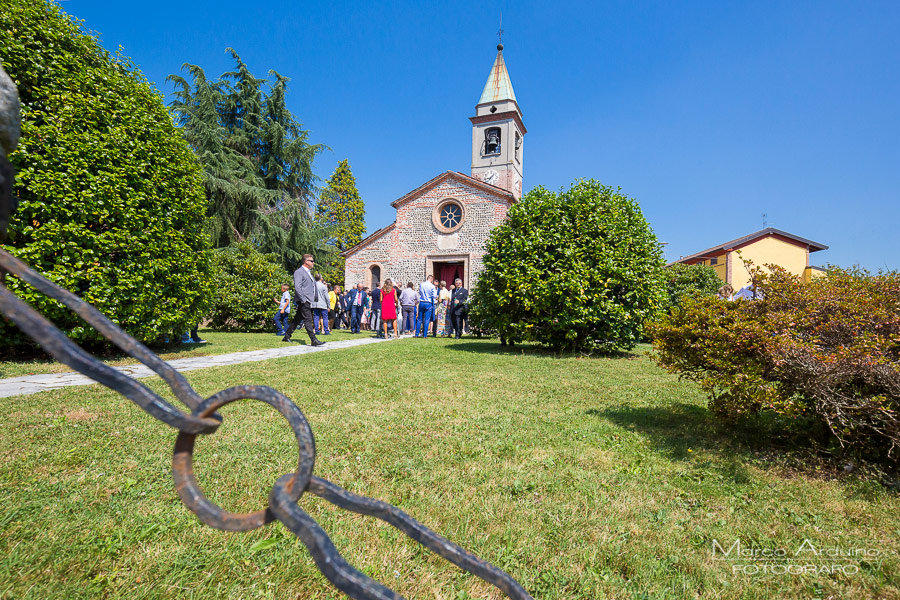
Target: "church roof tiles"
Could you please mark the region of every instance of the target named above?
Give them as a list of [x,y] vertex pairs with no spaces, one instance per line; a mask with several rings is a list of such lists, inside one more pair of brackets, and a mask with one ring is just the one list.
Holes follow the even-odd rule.
[[394,222],[376,231],[364,239],[356,245],[340,253],[341,256],[346,258],[371,242],[379,238],[393,229],[396,225],[396,219]]
[[[404,203],[417,197],[448,179],[454,179],[460,182],[496,196],[505,200],[511,204],[516,201],[515,196],[504,189],[486,183],[459,172],[453,171],[447,171],[435,177],[391,203],[392,207],[397,208]],[[360,250],[367,245],[391,231],[396,225],[396,220],[390,224],[376,231],[354,246],[340,253],[345,259]]]
[[451,178],[456,179],[465,185],[469,185],[502,198],[511,203],[515,202],[515,197],[505,189],[485,183],[477,179],[459,172],[453,171],[447,171],[437,176],[391,203],[392,207],[397,208],[407,201],[412,199],[444,181]]

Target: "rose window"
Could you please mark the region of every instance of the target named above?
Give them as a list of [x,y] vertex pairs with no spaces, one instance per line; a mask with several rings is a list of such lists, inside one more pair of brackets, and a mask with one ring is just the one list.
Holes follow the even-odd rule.
[[465,208],[456,198],[446,198],[435,206],[432,212],[432,222],[434,226],[439,233],[446,234],[454,233],[460,229],[466,218]]
[[441,209],[439,218],[442,226],[447,229],[454,229],[461,223],[462,217],[462,210],[457,204],[448,204]]

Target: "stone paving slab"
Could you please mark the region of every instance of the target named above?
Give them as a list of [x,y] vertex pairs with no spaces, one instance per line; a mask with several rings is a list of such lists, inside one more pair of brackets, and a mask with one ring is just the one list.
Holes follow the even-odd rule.
[[[322,346],[316,347],[294,343],[281,348],[264,349],[211,356],[185,358],[168,361],[169,365],[181,372],[266,360],[288,356],[293,356],[390,341],[373,337],[329,342]],[[0,398],[32,394],[72,386],[79,386],[97,384],[94,380],[78,373],[66,372],[67,373],[42,374],[10,378],[0,379]],[[141,363],[113,368],[133,378],[146,378],[157,374]]]

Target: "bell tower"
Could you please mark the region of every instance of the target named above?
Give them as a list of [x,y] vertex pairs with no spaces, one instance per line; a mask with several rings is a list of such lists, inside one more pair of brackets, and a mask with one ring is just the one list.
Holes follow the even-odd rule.
[[469,118],[473,126],[471,176],[484,182],[506,190],[519,199],[522,194],[524,139],[526,131],[504,60],[502,43],[497,46],[498,52],[482,94],[476,106],[476,116]]

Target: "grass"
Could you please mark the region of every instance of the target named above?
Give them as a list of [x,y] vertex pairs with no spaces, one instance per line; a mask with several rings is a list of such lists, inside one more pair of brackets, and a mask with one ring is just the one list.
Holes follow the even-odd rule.
[[[281,341],[281,336],[277,336],[273,333],[227,333],[208,330],[200,330],[199,335],[207,344],[184,344],[178,343],[150,348],[165,360],[216,355],[261,349],[285,347],[287,344]],[[55,361],[45,354],[28,360],[14,360],[0,361],[0,378],[17,377],[38,374],[72,372],[69,367]],[[121,366],[138,363],[135,359],[117,350],[113,350],[97,357],[112,366]],[[334,341],[375,335],[373,331],[364,331],[357,335],[351,334],[345,330],[339,330],[321,339],[328,341]],[[293,335],[293,341],[304,343],[308,341],[305,331],[301,329]]]
[[[295,400],[310,420],[318,443],[315,473],[353,491],[392,502],[425,524],[509,572],[540,600],[671,599],[900,598],[900,497],[874,482],[852,476],[838,478],[802,449],[774,453],[764,424],[727,429],[712,418],[699,391],[655,367],[642,352],[607,358],[556,357],[529,346],[504,352],[495,341],[408,340],[187,373],[192,384],[204,395],[241,382],[271,385]],[[304,547],[278,523],[250,533],[227,533],[203,527],[178,501],[169,472],[174,433],[114,393],[94,385],[8,399],[0,404],[0,598],[342,598],[317,571]],[[225,406],[220,431],[198,440],[194,463],[200,483],[213,501],[234,512],[260,509],[273,481],[296,464],[295,444],[283,418],[260,403],[243,402]],[[303,497],[299,503],[321,523],[349,562],[411,599],[502,598],[492,587],[436,558],[382,522],[340,511],[320,499]],[[817,548],[858,548],[878,551],[878,556],[825,561],[854,565],[852,574],[734,574],[732,560],[715,560],[713,539],[727,547],[739,538],[745,547],[797,549],[806,539]]]

